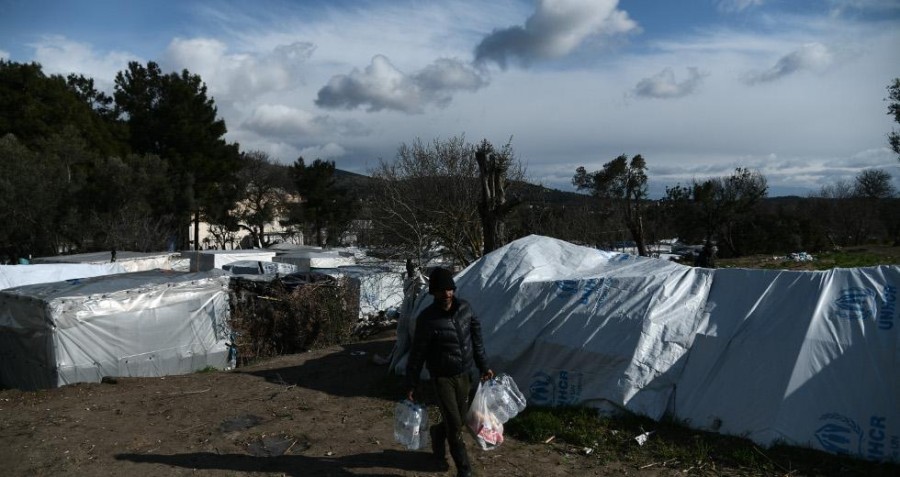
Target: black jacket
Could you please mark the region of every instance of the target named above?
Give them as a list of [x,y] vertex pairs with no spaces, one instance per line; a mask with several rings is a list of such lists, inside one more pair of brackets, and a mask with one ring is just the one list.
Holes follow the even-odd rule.
[[473,365],[477,366],[482,375],[490,369],[487,363],[482,338],[480,322],[466,300],[455,298],[450,311],[444,311],[434,302],[417,316],[415,334],[406,369],[407,383],[411,389],[418,383],[423,364],[427,365],[430,375],[438,377],[448,377],[468,372]]

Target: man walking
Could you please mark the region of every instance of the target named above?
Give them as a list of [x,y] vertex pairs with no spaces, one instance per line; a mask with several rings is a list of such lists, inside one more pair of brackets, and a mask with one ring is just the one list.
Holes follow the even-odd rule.
[[408,399],[414,402],[414,395],[423,364],[427,365],[434,387],[443,422],[431,428],[432,449],[435,456],[445,465],[445,440],[449,445],[450,453],[456,466],[458,477],[472,476],[472,472],[463,440],[465,417],[468,411],[471,382],[469,371],[473,365],[477,366],[483,381],[492,378],[494,373],[487,364],[482,339],[480,322],[467,301],[455,297],[455,284],[451,271],[438,267],[429,276],[429,293],[433,295],[435,301],[417,317],[415,333],[406,371],[408,386]]

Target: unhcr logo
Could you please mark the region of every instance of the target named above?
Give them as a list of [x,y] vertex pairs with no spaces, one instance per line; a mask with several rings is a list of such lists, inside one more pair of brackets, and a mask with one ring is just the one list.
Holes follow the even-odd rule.
[[852,287],[842,290],[841,295],[833,302],[837,309],[839,316],[848,319],[856,319],[863,320],[874,317],[876,308],[876,294],[874,290],[868,288],[856,287]]
[[830,413],[822,416],[819,421],[826,421],[815,433],[816,438],[823,450],[837,454],[858,455],[862,453],[862,447],[863,433],[859,425],[854,421],[842,415],[835,413]]
[[560,280],[555,282],[556,288],[557,286],[559,296],[571,296],[577,293],[578,289],[578,282],[575,280]]
[[539,371],[533,374],[529,389],[530,394],[529,401],[542,406],[575,405],[580,402],[582,389],[582,373],[561,370],[557,372],[550,373]]
[[603,280],[594,278],[580,281],[576,280],[561,280],[555,281],[559,297],[566,298],[576,295],[580,293],[579,303],[586,305],[591,295],[598,294],[600,301],[604,298],[609,285],[604,284]]
[[539,406],[548,406],[554,401],[555,391],[554,380],[548,373],[538,372],[532,376],[532,381],[529,387],[530,395],[530,401]]

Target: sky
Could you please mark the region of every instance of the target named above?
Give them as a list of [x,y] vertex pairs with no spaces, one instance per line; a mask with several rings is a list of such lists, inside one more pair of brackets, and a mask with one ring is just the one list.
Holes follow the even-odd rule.
[[839,181],[852,181],[861,170],[876,168],[889,172],[900,190],[900,160],[889,148],[887,134],[900,128],[887,113],[887,86],[900,75],[900,0],[258,0],[251,1],[205,0],[0,0],[0,59],[40,63],[46,75],[77,73],[93,78],[99,88],[111,94],[115,75],[131,61],[158,63],[166,72],[186,70],[201,76],[228,128],[226,140],[239,143],[243,151],[264,151],[278,163],[291,164],[298,158],[332,160],[338,168],[369,175],[382,162],[393,162],[400,145],[464,136],[471,143],[511,144],[530,181],[572,192],[571,179],[579,165],[593,172],[621,154],[645,157],[652,196],[660,196],[668,186],[730,175],[739,167],[760,171],[768,180],[771,195],[808,195]]

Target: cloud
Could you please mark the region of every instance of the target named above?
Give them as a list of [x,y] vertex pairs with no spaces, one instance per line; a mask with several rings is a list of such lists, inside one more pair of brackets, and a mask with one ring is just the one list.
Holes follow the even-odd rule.
[[717,0],[717,6],[718,10],[723,12],[730,13],[739,12],[752,7],[761,6],[764,2],[764,0]]
[[5,60],[9,60],[10,56],[10,54],[9,52],[4,50],[0,50],[0,59]]
[[527,19],[524,26],[515,26],[500,30],[495,30],[478,44],[475,50],[475,59],[478,64],[494,62],[504,69],[510,59],[514,58],[526,65],[538,60],[560,58],[570,53],[591,36],[624,34],[635,30],[639,27],[624,11],[617,9],[618,0],[539,0],[536,11]]
[[665,99],[682,97],[693,93],[707,74],[702,73],[695,67],[687,67],[688,78],[679,83],[675,80],[675,76],[673,70],[667,67],[655,75],[648,78],[645,78],[638,82],[633,91],[634,95],[640,97]]
[[410,113],[423,113],[426,105],[446,106],[450,101],[454,92],[461,91],[475,91],[487,84],[487,79],[471,67],[461,62],[451,59],[439,59],[419,72],[409,75],[405,74],[392,65],[388,58],[377,54],[363,71],[355,69],[346,75],[336,75],[329,80],[328,84],[319,90],[315,104],[323,108],[336,109],[352,109],[365,106],[367,111],[372,112],[387,109]]
[[309,136],[318,132],[317,120],[314,115],[306,111],[279,104],[262,104],[255,108],[248,118],[242,123],[242,127],[262,135],[269,136]]
[[868,12],[880,12],[889,14],[892,12],[900,11],[900,4],[894,0],[828,0],[827,2],[831,8],[831,16],[838,17],[847,13]]
[[803,70],[820,71],[831,65],[833,61],[833,54],[826,46],[817,42],[805,44],[800,48],[780,58],[775,65],[768,70],[748,73],[743,80],[749,84],[755,84],[774,81]]
[[321,159],[326,160],[346,155],[346,150],[341,146],[335,143],[329,143],[322,146],[307,147],[300,150],[300,157],[306,158],[307,162],[312,162],[309,160]]
[[271,50],[254,55],[228,53],[228,46],[220,40],[205,38],[181,39],[176,37],[169,45],[164,55],[165,60],[162,65],[168,69],[177,70],[186,69],[201,76],[207,83],[211,92],[218,99],[247,100],[264,93],[289,89],[299,83],[302,76],[302,68],[310,57],[315,48],[311,43],[299,41],[275,46]]
[[102,55],[97,52],[88,44],[70,40],[62,36],[52,35],[43,37],[36,43],[31,45],[34,49],[34,60],[42,65],[46,73],[56,73],[66,75],[70,73],[82,74],[88,77],[94,78],[99,89],[111,92],[114,78],[118,72],[125,69],[129,61],[136,61],[137,57],[129,53],[120,51],[110,51]]

